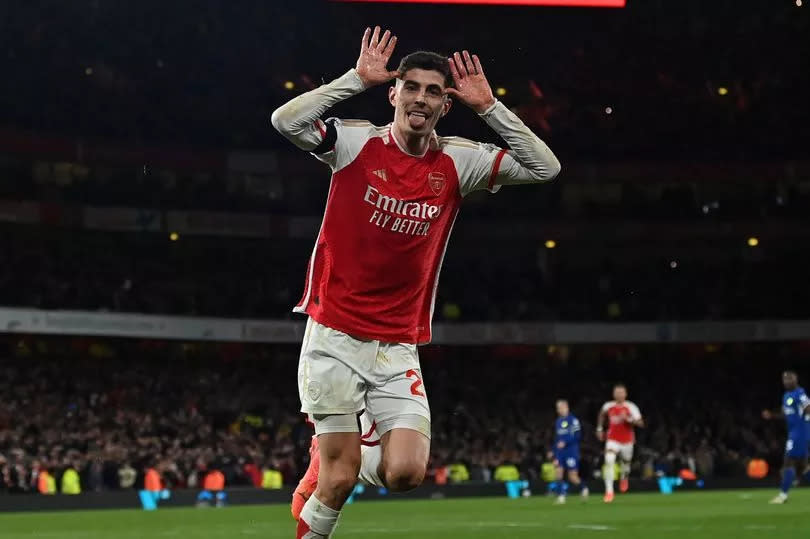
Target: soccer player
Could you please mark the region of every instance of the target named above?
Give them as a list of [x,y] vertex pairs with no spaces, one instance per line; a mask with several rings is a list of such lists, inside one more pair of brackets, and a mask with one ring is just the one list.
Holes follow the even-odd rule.
[[[644,422],[638,407],[632,402],[627,400],[627,388],[622,384],[616,384],[613,389],[613,400],[605,403],[601,409],[597,421],[597,429],[596,434],[600,441],[606,441],[605,450],[605,472],[604,476],[605,488],[604,503],[612,503],[614,495],[615,464],[618,456],[620,463],[620,492],[626,492],[629,488],[629,482],[630,464],[632,460],[635,439],[634,428],[644,426]],[[606,419],[608,424],[607,434],[605,437],[604,426]]]
[[[415,52],[404,57],[395,72],[386,68],[398,39],[377,27],[364,33],[356,66],[334,81],[296,97],[272,113],[272,125],[297,146],[331,167],[332,177],[323,220],[309,264],[303,298],[294,310],[309,315],[300,355],[298,381],[302,412],[309,415],[315,426],[311,464],[294,495],[293,516],[298,516],[297,538],[324,538],[332,533],[342,506],[358,480],[397,491],[412,489],[423,481],[429,454],[430,414],[416,347],[429,342],[438,277],[447,242],[463,197],[475,190],[497,191],[502,185],[540,183],[554,179],[561,167],[551,150],[504,105],[495,99],[478,57],[465,51],[448,58],[431,52]],[[330,107],[371,87],[397,79],[388,90],[388,100],[393,109],[393,122],[381,128],[360,120],[320,119]],[[439,137],[433,129],[456,101],[465,104],[509,144],[510,150],[455,137]],[[373,430],[379,438],[378,444],[361,446],[361,438]],[[373,427],[361,434],[358,414]]]
[[565,504],[568,490],[568,483],[564,480],[567,471],[569,481],[576,487],[581,489],[581,494],[585,499],[588,495],[588,488],[582,482],[579,476],[579,446],[582,435],[580,422],[570,411],[568,400],[561,399],[556,402],[556,409],[558,416],[555,422],[554,459],[556,475],[556,482],[554,490],[557,495],[556,504]]
[[808,461],[808,444],[810,440],[808,436],[808,430],[810,418],[810,399],[806,394],[804,389],[798,385],[798,377],[796,372],[790,370],[783,372],[782,379],[785,390],[782,402],[782,412],[762,411],[763,418],[767,420],[784,417],[787,424],[787,437],[782,474],[781,490],[777,496],[770,501],[771,504],[784,504],[788,498],[788,493],[798,473],[802,474],[806,472]]

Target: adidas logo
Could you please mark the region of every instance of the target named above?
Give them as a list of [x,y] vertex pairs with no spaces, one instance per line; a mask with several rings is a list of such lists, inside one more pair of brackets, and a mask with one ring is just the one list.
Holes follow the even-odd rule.
[[381,169],[373,171],[374,176],[375,175],[384,181],[388,182],[387,173],[385,169]]

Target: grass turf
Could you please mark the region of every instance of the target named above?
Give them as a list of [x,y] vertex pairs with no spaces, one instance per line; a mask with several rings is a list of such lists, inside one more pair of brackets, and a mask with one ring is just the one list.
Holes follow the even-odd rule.
[[[585,503],[572,496],[566,506],[553,506],[551,498],[540,496],[525,499],[489,498],[411,501],[359,502],[346,508],[335,539],[374,537],[433,539],[522,538],[579,538],[664,539],[671,538],[706,539],[779,537],[794,538],[810,537],[810,489],[793,490],[788,505],[773,506],[766,504],[775,490],[692,492],[677,492],[670,496],[655,494],[619,495],[612,505],[604,505],[598,496],[593,496]],[[79,512],[0,514],[0,537],[8,539],[58,538],[89,539],[179,538],[200,539],[251,537],[290,539],[294,537],[294,525],[287,506],[241,506],[222,509],[164,509],[149,513],[136,510],[83,511]]]

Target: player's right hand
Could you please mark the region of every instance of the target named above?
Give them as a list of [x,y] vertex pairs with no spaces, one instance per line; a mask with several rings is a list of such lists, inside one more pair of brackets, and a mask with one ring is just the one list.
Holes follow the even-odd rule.
[[387,66],[395,47],[398,38],[392,35],[390,30],[386,30],[380,38],[381,27],[376,26],[372,32],[370,28],[366,28],[361,43],[361,51],[355,69],[357,73],[367,88],[373,86],[387,82],[401,75],[396,71],[388,71]]
[[762,418],[766,420],[768,420],[772,419],[773,415],[771,411],[766,409],[762,411]]
[[596,435],[599,441],[605,441],[605,435],[604,431],[600,430],[596,430]]

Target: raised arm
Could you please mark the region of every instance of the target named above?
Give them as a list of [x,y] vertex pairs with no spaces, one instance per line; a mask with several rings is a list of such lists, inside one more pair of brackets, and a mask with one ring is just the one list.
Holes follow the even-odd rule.
[[309,151],[314,150],[325,141],[325,128],[320,118],[330,108],[339,102],[360,93],[369,87],[389,81],[397,76],[397,72],[387,70],[387,64],[394,50],[397,39],[388,29],[380,37],[380,27],[376,26],[373,32],[368,27],[364,33],[361,44],[361,50],[355,67],[342,76],[327,84],[300,95],[281,106],[272,113],[271,122],[274,128],[300,148]]
[[559,161],[548,146],[502,103],[495,99],[477,55],[471,55],[465,50],[461,54],[457,52],[448,59],[456,88],[447,88],[446,93],[470,107],[497,133],[506,141],[510,149],[502,158],[495,180],[495,184],[508,185],[543,182],[552,180],[562,170]]

